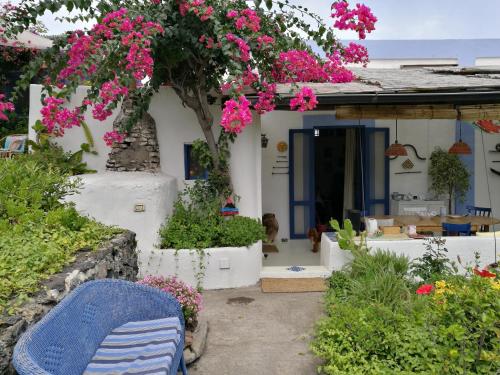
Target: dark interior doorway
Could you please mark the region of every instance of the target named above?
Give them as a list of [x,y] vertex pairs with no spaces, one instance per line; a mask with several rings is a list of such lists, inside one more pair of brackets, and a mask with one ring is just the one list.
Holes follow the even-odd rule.
[[[360,130],[355,128],[330,128],[326,129],[315,129],[314,136],[314,154],[315,174],[314,178],[315,194],[315,214],[316,228],[327,226],[331,218],[341,221],[347,217],[347,210],[361,209],[362,191],[360,145]],[[349,158],[347,164],[345,158]]]

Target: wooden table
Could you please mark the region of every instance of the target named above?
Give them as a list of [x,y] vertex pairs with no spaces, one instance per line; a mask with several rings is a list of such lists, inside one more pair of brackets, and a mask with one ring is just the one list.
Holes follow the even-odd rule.
[[417,228],[417,232],[427,232],[442,233],[442,223],[461,224],[465,224],[470,223],[472,232],[478,232],[483,225],[487,228],[492,225],[500,224],[500,219],[492,217],[476,216],[463,216],[456,218],[448,216],[442,216],[429,217],[414,215],[385,215],[381,216],[369,216],[369,218],[373,218],[378,220],[389,219],[394,219],[394,225],[397,226],[405,227],[409,225],[415,225]]

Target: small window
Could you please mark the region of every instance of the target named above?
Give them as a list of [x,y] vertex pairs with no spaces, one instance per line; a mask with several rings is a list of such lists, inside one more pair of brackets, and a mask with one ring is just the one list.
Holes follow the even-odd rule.
[[208,173],[206,169],[204,169],[196,159],[193,154],[193,148],[191,144],[185,144],[184,147],[185,172],[185,179],[188,180],[206,179],[208,177]]

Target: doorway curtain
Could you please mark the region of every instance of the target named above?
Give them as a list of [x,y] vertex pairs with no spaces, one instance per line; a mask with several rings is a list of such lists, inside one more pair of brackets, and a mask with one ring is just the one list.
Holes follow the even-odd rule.
[[353,209],[354,199],[355,169],[356,149],[356,129],[350,128],[346,130],[345,164],[344,169],[345,169],[344,180],[344,195],[343,210],[344,218],[346,218],[348,210]]

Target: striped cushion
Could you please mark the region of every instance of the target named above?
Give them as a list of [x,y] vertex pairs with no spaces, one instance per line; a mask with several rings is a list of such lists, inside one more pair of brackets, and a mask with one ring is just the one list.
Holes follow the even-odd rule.
[[173,359],[180,341],[181,325],[178,317],[127,323],[113,330],[100,345],[91,361],[85,370],[84,375],[120,375],[131,374],[141,375],[146,374],[150,375],[154,374],[163,375],[169,374]]

